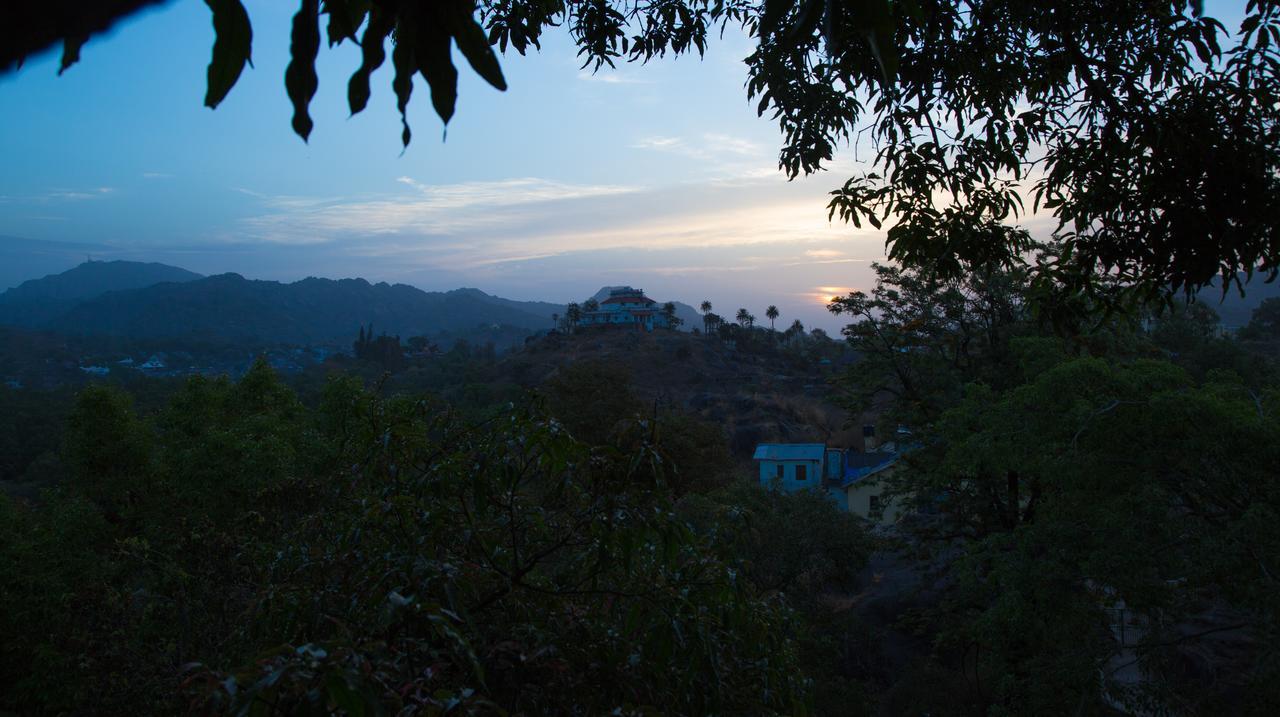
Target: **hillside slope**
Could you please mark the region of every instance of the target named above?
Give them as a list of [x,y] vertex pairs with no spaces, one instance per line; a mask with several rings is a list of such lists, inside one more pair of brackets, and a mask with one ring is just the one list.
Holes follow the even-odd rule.
[[647,401],[671,404],[722,429],[735,456],[744,460],[759,441],[828,442],[834,445],[854,446],[860,437],[846,427],[847,414],[833,403],[834,390],[829,384],[833,369],[803,354],[785,348],[749,353],[732,349],[723,342],[679,332],[660,331],[648,334],[623,330],[599,330],[570,335],[550,335],[502,358],[498,370],[526,387],[543,386],[570,365],[594,362],[624,371],[629,377],[634,392]]

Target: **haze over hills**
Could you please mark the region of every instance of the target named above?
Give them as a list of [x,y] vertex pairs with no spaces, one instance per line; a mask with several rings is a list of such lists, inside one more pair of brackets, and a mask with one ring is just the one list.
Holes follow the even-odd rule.
[[[470,287],[446,292],[428,292],[403,284],[371,283],[363,279],[326,279],[312,277],[291,283],[247,279],[234,273],[206,277],[175,267],[124,261],[87,262],[64,273],[26,282],[0,295],[0,324],[83,335],[113,335],[144,339],[174,338],[282,344],[345,344],[355,336],[360,326],[372,323],[375,331],[405,336],[434,334],[444,331],[465,331],[485,324],[536,331],[552,328],[552,315],[565,312],[561,303],[512,301]],[[677,311],[687,322],[698,315],[691,307],[679,303]]]

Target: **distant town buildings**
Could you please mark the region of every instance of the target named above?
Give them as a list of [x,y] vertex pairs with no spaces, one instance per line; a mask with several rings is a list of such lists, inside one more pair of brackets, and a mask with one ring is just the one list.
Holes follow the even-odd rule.
[[597,310],[583,312],[579,323],[583,326],[630,326],[650,332],[655,328],[670,328],[670,322],[655,301],[645,296],[643,290],[634,288],[628,286],[610,290],[610,295],[600,302]]

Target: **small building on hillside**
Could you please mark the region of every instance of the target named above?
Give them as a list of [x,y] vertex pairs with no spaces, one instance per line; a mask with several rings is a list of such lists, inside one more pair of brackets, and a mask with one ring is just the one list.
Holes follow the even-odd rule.
[[845,506],[850,512],[877,523],[886,525],[895,523],[904,511],[900,501],[892,499],[884,495],[886,491],[885,479],[895,471],[899,463],[900,453],[891,449],[869,452],[848,452],[845,474],[842,484]]
[[610,295],[600,302],[597,311],[583,311],[579,324],[583,326],[629,326],[640,330],[651,331],[655,328],[669,328],[669,321],[655,301],[645,296],[643,290],[630,287],[622,287],[610,290]]
[[758,464],[759,482],[766,487],[774,487],[787,493],[810,489],[826,489],[833,480],[838,480],[842,467],[841,450],[828,448],[823,444],[758,444],[752,459]]
[[163,358],[159,355],[155,354],[137,368],[144,370],[161,370],[166,368],[166,364]]
[[769,443],[757,445],[753,458],[757,464],[759,483],[764,487],[790,494],[804,490],[820,490],[830,497],[840,508],[880,524],[893,524],[904,513],[903,505],[885,496],[886,486],[883,479],[892,474],[899,464],[900,454],[891,442],[877,449],[860,452],[818,444],[785,444]]

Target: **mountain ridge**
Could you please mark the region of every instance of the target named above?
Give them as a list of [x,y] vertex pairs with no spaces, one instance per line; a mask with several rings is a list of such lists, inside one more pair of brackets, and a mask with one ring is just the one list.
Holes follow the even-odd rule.
[[[346,344],[357,334],[361,326],[371,325],[374,331],[405,336],[465,331],[481,327],[506,326],[533,332],[552,328],[552,314],[563,314],[564,306],[547,302],[510,300],[470,287],[431,293],[406,284],[374,283],[362,278],[332,279],[310,276],[291,283],[251,279],[234,272],[205,276],[162,264],[115,261],[87,262],[60,274],[29,281],[0,295],[0,324],[69,334],[123,336],[145,339],[185,339],[284,344]],[[151,278],[160,279],[148,285],[136,286]],[[114,279],[100,275],[114,273]]]

